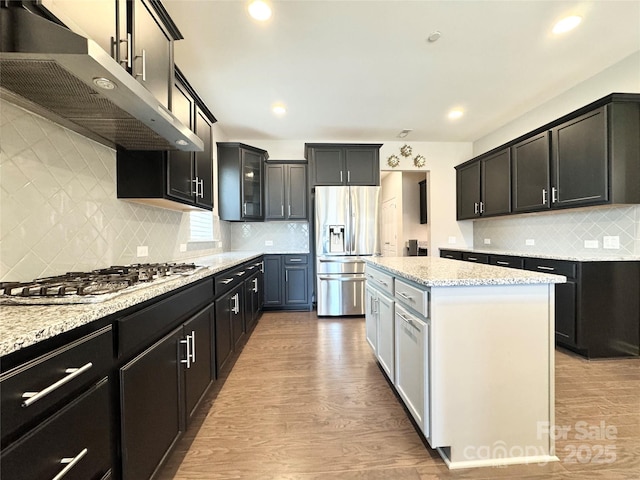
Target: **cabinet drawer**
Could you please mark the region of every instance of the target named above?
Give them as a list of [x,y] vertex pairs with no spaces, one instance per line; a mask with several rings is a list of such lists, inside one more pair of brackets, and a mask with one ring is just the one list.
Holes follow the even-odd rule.
[[[0,379],[1,401],[1,427],[3,439],[64,401],[66,397],[106,375],[113,362],[113,343],[111,325],[25,364],[4,373]],[[40,393],[29,398],[22,396],[27,392]]]
[[524,269],[524,260],[523,258],[508,256],[493,256],[493,255],[489,257],[489,263],[493,265],[520,269]]
[[528,258],[524,258],[524,268],[528,270],[536,271],[553,274],[562,275],[572,278],[575,278],[577,273],[577,263],[568,261],[546,259]]
[[443,258],[453,259],[458,260],[462,260],[462,252],[449,250],[441,250],[440,253],[440,257]]
[[472,253],[468,252],[463,252],[462,255],[462,260],[471,262],[487,264],[489,263],[489,256],[485,254]]
[[245,280],[253,272],[258,268],[255,264],[256,262],[248,262],[236,268],[227,270],[215,276],[215,296],[218,297],[227,292]]
[[[111,467],[110,457],[109,394],[108,381],[105,377],[101,382],[66,406],[31,432],[2,452],[1,463],[2,478],[8,480],[36,480],[56,478],[64,469],[68,469],[63,480],[97,480],[103,478]],[[67,458],[65,464],[60,461]]]
[[395,282],[395,299],[405,305],[411,308],[424,317],[429,319],[429,291],[406,282],[396,277]]
[[298,255],[294,255],[286,254],[288,255],[284,255],[284,261],[285,265],[290,265],[307,264],[308,262],[308,255],[304,254]]
[[369,265],[365,265],[365,275],[367,280],[370,284],[378,289],[383,291],[393,296],[393,276],[383,272]]
[[212,300],[213,280],[208,279],[151,305],[133,314],[118,320],[118,355],[127,357],[145,348],[156,340],[180,321],[185,319],[190,313],[194,313],[204,305]]

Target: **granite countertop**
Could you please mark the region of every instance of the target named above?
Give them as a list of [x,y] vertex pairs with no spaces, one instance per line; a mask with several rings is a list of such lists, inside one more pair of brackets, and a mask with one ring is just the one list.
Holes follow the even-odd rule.
[[568,255],[539,253],[520,251],[514,251],[494,249],[475,248],[455,247],[448,246],[444,247],[439,247],[439,250],[446,250],[493,255],[502,255],[545,259],[562,260],[584,262],[615,261],[640,261],[640,256],[634,255],[606,255],[566,254]]
[[210,256],[190,259],[188,260],[204,267],[187,276],[177,275],[132,288],[105,301],[87,304],[47,305],[0,305],[0,356],[5,355],[102,318],[189,284],[211,276],[218,272],[225,270],[262,255],[260,252],[229,252]]
[[503,285],[542,284],[566,283],[566,277],[562,276],[474,263],[434,257],[365,257],[365,262],[428,287],[464,286]]

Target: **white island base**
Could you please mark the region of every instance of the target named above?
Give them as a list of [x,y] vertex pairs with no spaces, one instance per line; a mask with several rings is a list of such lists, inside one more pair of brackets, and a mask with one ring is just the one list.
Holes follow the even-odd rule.
[[424,433],[430,445],[438,450],[450,469],[523,463],[544,463],[556,460],[554,440],[549,430],[554,421],[554,284],[528,285],[431,287],[431,348],[429,354],[431,402],[431,426],[429,434]]
[[403,275],[401,260],[381,258],[367,262],[367,337],[381,366],[432,448],[436,448],[450,469],[515,464],[536,464],[557,461],[552,430],[554,423],[554,320],[555,284],[564,281],[564,277],[522,272],[496,267],[474,265],[471,274],[468,270],[456,271],[446,278],[431,278],[444,267],[456,268],[463,263],[450,260],[423,260],[428,265],[423,269],[413,260],[408,274]]

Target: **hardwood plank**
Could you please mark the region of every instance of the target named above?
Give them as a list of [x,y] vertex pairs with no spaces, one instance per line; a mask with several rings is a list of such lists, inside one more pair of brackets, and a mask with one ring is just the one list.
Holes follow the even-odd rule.
[[[588,361],[559,349],[556,353],[556,425],[571,428],[565,438],[558,438],[556,448],[560,461],[546,464],[449,470],[436,452],[424,444],[383,375],[366,341],[363,320],[350,318],[320,319],[312,312],[268,312],[263,315],[231,372],[207,395],[195,417],[193,426],[183,437],[158,476],[159,480],[233,479],[324,480],[394,479],[402,480],[469,479],[636,480],[640,479],[640,359],[626,359]],[[606,438],[582,438],[578,429],[596,429],[616,427]],[[594,457],[606,445],[616,456],[611,463],[598,462]]]

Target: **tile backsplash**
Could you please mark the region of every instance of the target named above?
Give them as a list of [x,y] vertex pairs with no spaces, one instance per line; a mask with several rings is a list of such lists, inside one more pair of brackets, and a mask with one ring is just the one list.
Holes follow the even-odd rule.
[[[227,250],[230,243],[228,224],[214,217],[214,239],[222,241],[222,247],[217,243],[189,244],[189,214],[137,204],[116,198],[116,154],[113,150],[5,101],[0,102],[0,280],[29,280],[39,277],[129,263],[180,260]],[[137,246],[148,246],[149,256],[140,258],[136,256]],[[189,245],[186,252],[180,252],[180,243]]]
[[305,253],[309,252],[309,222],[299,221],[297,222],[263,222],[231,223],[230,229],[231,231],[230,235],[233,240],[231,250],[254,250],[258,249],[267,253]]
[[[640,256],[640,205],[617,205],[576,209],[478,220],[474,221],[474,247],[545,254],[573,254],[599,256]],[[604,237],[618,237],[619,249],[604,249]],[[589,244],[596,248],[585,248],[585,241]],[[527,240],[533,240],[534,245],[527,245]],[[485,239],[490,239],[490,245],[485,243]]]

